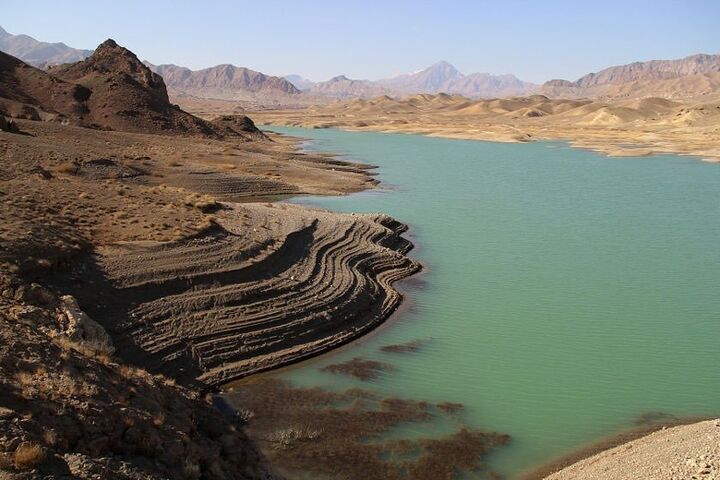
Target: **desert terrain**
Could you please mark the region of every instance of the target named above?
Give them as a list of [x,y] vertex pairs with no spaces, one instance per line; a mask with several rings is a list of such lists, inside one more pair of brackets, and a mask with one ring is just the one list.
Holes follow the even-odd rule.
[[[315,356],[365,335],[388,319],[403,301],[394,284],[422,269],[408,254],[413,245],[402,236],[408,226],[384,214],[341,214],[277,201],[300,195],[345,195],[376,187],[372,166],[299,151],[298,139],[260,131],[255,124],[386,132],[505,142],[562,140],[615,157],[675,153],[720,162],[720,79],[715,56],[693,56],[678,62],[649,62],[641,68],[614,67],[572,82],[556,80],[539,87],[511,76],[462,75],[446,62],[378,83],[338,76],[302,92],[285,79],[226,64],[195,71],[173,65],[151,65],[110,39],[91,52],[0,32],[0,39],[20,57],[0,52],[0,373],[0,478],[45,478],[277,478],[297,470],[352,478],[455,478],[459,472],[484,469],[486,455],[512,440],[504,433],[469,430],[455,416],[462,404],[382,397],[358,388],[341,393],[295,387],[257,375],[249,382],[229,383]],[[546,478],[711,478],[718,473],[718,422],[712,421],[665,429],[585,459]],[[457,431],[436,439],[394,439],[373,443],[400,425],[434,418],[456,422]],[[369,380],[391,366],[360,359],[327,367],[327,372]],[[417,345],[386,345],[398,352],[412,351]],[[488,92],[526,95],[487,99]],[[449,88],[469,95],[440,93]],[[216,395],[223,386],[230,395]]]
[[359,99],[300,110],[294,109],[248,112],[260,124],[295,126],[314,128],[339,128],[349,130],[415,134],[462,139],[510,142],[524,142],[540,140],[565,140],[577,147],[595,150],[610,156],[642,156],[668,152],[698,156],[709,161],[720,161],[720,99],[715,95],[689,100],[672,100],[658,97],[638,98],[608,102],[588,99],[553,99],[543,95],[485,100],[472,100],[461,96],[442,94],[419,94],[396,99],[385,96],[367,100]]

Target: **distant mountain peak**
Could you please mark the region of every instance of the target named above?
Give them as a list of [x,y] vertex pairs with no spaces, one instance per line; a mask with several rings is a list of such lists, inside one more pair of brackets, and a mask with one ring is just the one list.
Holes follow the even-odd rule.
[[433,94],[444,93],[459,94],[474,98],[483,97],[494,97],[517,96],[525,95],[533,91],[537,86],[531,83],[521,81],[511,74],[499,75],[493,75],[485,73],[477,73],[464,75],[454,66],[447,61],[441,60],[420,71],[383,80],[379,80],[377,84],[404,94],[428,93]]

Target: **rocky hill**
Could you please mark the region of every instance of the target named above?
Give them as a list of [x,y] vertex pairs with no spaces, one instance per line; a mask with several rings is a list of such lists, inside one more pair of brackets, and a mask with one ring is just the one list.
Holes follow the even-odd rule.
[[60,80],[47,73],[29,65],[14,57],[4,53],[0,53],[0,113],[15,118],[25,118],[33,120],[56,121],[83,124],[84,116],[88,114],[87,101],[92,93],[89,89],[73,83]]
[[587,74],[573,83],[580,87],[590,87],[605,84],[621,84],[641,80],[661,80],[692,75],[720,72],[720,55],[713,55],[699,54],[676,60],[659,60],[644,62],[636,62],[625,65],[610,67],[595,73]]
[[162,78],[152,72],[140,62],[132,52],[109,40],[99,46],[91,56],[80,62],[53,67],[47,72],[32,67],[11,56],[3,54],[0,59],[4,67],[0,76],[0,105],[9,116],[39,120],[50,120],[97,128],[133,132],[158,133],[180,133],[210,135],[218,135],[214,128],[207,122],[191,115],[170,103]]
[[93,51],[72,48],[62,43],[51,43],[39,41],[27,35],[14,35],[9,33],[0,26],[0,51],[4,52],[18,58],[26,63],[36,67],[43,68],[52,65],[79,61],[91,55]]
[[[224,415],[194,391],[176,385],[172,380],[121,364],[112,357],[112,343],[102,329],[78,308],[73,296],[60,296],[36,284],[28,285],[0,273],[0,437],[0,477],[16,479],[53,478],[143,480],[167,478],[191,479],[196,478],[232,479],[267,478],[261,456],[242,430],[242,421]],[[99,343],[100,332],[106,337]]]

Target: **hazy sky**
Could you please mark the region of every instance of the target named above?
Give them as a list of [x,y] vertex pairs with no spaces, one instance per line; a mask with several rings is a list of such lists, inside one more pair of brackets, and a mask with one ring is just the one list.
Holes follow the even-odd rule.
[[439,60],[447,60],[463,72],[513,73],[523,80],[541,82],[553,78],[575,79],[584,74],[608,66],[640,60],[679,58],[694,53],[720,53],[720,0],[525,1],[519,0],[478,1],[339,1],[262,1],[84,1],[1,1],[0,25],[12,34],[24,33],[45,41],[62,41],[73,47],[91,49],[109,37],[153,63],[174,63],[196,69],[227,62],[276,75],[297,73],[314,80],[323,80],[342,73],[352,78],[375,79],[420,69]]

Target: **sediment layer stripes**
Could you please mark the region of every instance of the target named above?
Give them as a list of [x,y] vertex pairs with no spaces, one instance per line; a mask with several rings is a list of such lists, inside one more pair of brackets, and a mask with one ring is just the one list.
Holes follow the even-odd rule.
[[[399,304],[401,297],[391,284],[419,270],[419,265],[403,255],[413,246],[400,236],[407,227],[384,215],[350,215],[311,210],[293,206],[254,205],[237,209],[221,220],[222,226],[202,237],[160,246],[123,248],[105,252],[103,266],[128,301],[127,319],[120,333],[146,356],[145,363],[158,370],[172,370],[173,362],[189,362],[194,366],[198,379],[208,384],[215,385],[262,370],[299,360],[346,342],[370,330],[386,319]],[[274,228],[257,235],[257,225],[272,224]],[[255,229],[251,236],[242,231],[249,228]]]

